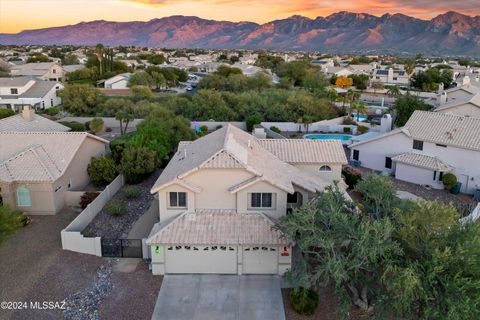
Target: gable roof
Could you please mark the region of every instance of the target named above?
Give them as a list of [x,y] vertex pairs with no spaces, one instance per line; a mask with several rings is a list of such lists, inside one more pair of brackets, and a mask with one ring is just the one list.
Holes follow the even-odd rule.
[[283,237],[279,231],[272,229],[273,223],[269,218],[260,213],[241,214],[231,210],[201,210],[194,213],[183,213],[158,231],[153,233],[146,241],[149,245],[215,245],[286,245],[291,242]]
[[108,141],[84,132],[44,132],[40,133],[26,132],[0,132],[0,180],[8,182],[19,181],[54,181],[61,177],[68,167],[78,151],[80,147],[86,139],[94,139],[104,143],[108,143]]
[[27,63],[22,65],[18,65],[10,69],[15,72],[11,74],[16,74],[30,76],[41,76],[45,74],[52,66],[56,65],[60,67],[56,62],[41,62],[37,63]]
[[393,161],[410,165],[423,168],[430,169],[436,171],[440,171],[444,172],[452,170],[452,167],[438,158],[413,152],[409,152],[397,156],[392,158]]
[[260,145],[253,136],[229,124],[222,128],[199,139],[190,143],[180,143],[177,151],[152,188],[150,192],[155,193],[164,186],[180,181],[194,171],[206,168],[210,169],[221,168],[244,169],[286,192],[294,193],[293,184],[297,185],[309,191],[315,192],[323,190],[324,184],[297,168],[279,159]]
[[480,93],[472,95],[468,96],[467,96],[463,98],[451,100],[444,104],[436,108],[435,111],[442,111],[451,108],[464,105],[466,104],[470,104],[480,108]]
[[471,150],[480,151],[480,118],[466,117],[446,113],[423,111],[416,110],[407,122],[404,127],[396,129],[368,140],[363,141],[350,145],[349,148],[375,141],[394,134],[403,133],[413,139]]
[[70,131],[70,128],[41,116],[34,113],[30,116],[32,116],[32,120],[28,120],[24,118],[21,114],[14,115],[0,120],[0,132],[46,132],[59,131],[63,132]]
[[258,139],[257,142],[264,148],[281,160],[290,163],[302,164],[315,163],[333,163],[346,164],[347,162],[346,156],[342,144],[339,140],[320,140],[298,139]]
[[29,82],[33,80],[31,77],[19,77],[1,78],[0,76],[0,87],[21,87],[25,86]]

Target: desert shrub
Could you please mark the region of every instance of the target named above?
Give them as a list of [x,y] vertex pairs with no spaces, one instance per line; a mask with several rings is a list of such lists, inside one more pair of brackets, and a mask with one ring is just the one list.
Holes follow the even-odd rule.
[[357,127],[358,132],[362,134],[363,134],[369,131],[369,128],[367,126],[359,125]]
[[57,115],[59,113],[59,109],[56,107],[52,107],[47,109],[43,112],[48,115],[53,116]]
[[9,117],[15,114],[11,109],[0,109],[0,119],[2,119],[8,117]]
[[82,209],[85,209],[89,203],[90,204],[99,194],[99,192],[85,192],[80,198],[80,203],[79,203]]
[[343,127],[343,132],[346,133],[351,133],[351,128],[349,127]]
[[90,130],[91,130],[90,125],[91,121],[88,121],[84,123],[85,127],[87,131]]
[[61,124],[70,128],[72,132],[83,132],[87,130],[86,126],[84,124],[74,121],[69,122],[67,121],[60,121]]
[[111,157],[105,156],[101,156],[98,158],[92,158],[90,163],[87,168],[87,172],[89,176],[92,183],[96,186],[101,186],[106,185],[113,181],[117,175],[117,170],[115,162]]
[[125,202],[121,200],[116,199],[112,199],[107,203],[106,208],[107,212],[111,215],[116,216],[123,216],[127,211],[127,207]]
[[263,121],[263,119],[261,115],[257,113],[256,113],[247,117],[246,121],[247,131],[252,132],[254,125],[259,124]]
[[123,188],[124,195],[125,193],[126,198],[131,199],[133,199],[139,197],[141,193],[141,189],[137,186],[133,185],[128,185]]
[[356,185],[362,178],[362,176],[360,171],[350,166],[345,166],[342,170],[342,174],[345,180],[345,183],[348,185],[349,189],[353,189]]
[[342,123],[344,125],[355,125],[356,123],[351,117],[348,117],[344,118],[344,119]]
[[298,313],[302,315],[313,315],[318,305],[319,297],[317,293],[312,290],[307,289],[300,287],[292,289],[290,296],[290,303],[293,309]]
[[157,157],[156,152],[148,149],[144,147],[138,148],[128,148],[124,150],[121,160],[120,166],[120,170],[124,176],[127,183],[132,185],[141,181],[155,170],[157,166]]
[[449,190],[453,188],[457,182],[457,178],[454,174],[450,173],[446,173],[443,177],[442,181],[445,188],[445,189]]
[[216,128],[216,130],[220,129],[224,126],[222,125],[217,125]]
[[274,126],[271,126],[270,129],[272,131],[280,134],[281,132],[281,131],[278,127]]
[[100,132],[103,130],[104,126],[104,122],[102,118],[95,118],[90,121],[89,126],[90,130],[91,130],[96,133]]
[[104,130],[107,132],[112,132],[112,128],[110,127],[108,127]]
[[208,134],[208,127],[206,125],[202,125],[200,128],[200,130],[203,136],[204,135]]
[[18,230],[26,224],[26,219],[28,220],[25,215],[20,212],[16,210],[12,210],[9,206],[5,205],[0,205],[0,245]]

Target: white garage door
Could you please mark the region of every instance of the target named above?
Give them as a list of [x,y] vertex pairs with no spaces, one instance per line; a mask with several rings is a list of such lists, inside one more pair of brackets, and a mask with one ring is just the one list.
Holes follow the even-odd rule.
[[199,273],[228,274],[237,274],[237,249],[233,246],[171,246],[166,248],[166,252],[165,263],[166,273]]
[[243,247],[243,274],[278,274],[278,247],[258,247]]

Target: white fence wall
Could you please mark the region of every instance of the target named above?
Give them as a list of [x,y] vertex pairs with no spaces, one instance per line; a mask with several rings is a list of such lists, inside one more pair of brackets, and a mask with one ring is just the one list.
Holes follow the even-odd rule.
[[[345,117],[339,117],[333,119],[320,121],[313,123],[308,126],[308,132],[334,132],[343,133],[344,127],[348,127],[352,130],[351,132],[355,134],[356,132],[356,126],[348,125],[342,125]],[[305,125],[292,122],[262,122],[261,125],[265,128],[269,129],[273,126],[277,127],[283,132],[296,132],[300,131],[303,132],[307,132]]]
[[209,131],[213,131],[216,130],[219,125],[224,126],[228,124],[230,124],[239,128],[243,130],[247,130],[246,123],[247,122],[231,122],[211,121],[192,121],[191,123],[191,127],[192,129],[199,128],[204,125],[207,126]]
[[92,238],[84,237],[80,232],[90,223],[106,204],[118,191],[118,190],[124,186],[124,179],[122,175],[119,175],[99,194],[97,198],[88,205],[66,228],[61,231],[62,249],[86,254],[90,254],[98,256],[102,256],[101,249],[101,238],[99,237]]

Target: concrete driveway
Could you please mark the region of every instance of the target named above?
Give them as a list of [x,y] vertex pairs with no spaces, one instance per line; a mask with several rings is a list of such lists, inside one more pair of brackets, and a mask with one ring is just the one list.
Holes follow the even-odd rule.
[[269,276],[253,275],[245,276],[223,275],[165,275],[151,320],[214,320],[218,319],[225,320],[284,320],[285,316],[280,284],[281,280],[279,276]]

